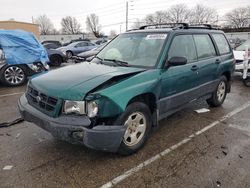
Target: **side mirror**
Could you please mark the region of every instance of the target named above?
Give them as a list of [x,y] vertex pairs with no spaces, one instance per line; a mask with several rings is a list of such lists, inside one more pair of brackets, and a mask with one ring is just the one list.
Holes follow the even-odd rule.
[[187,64],[187,59],[184,57],[171,57],[173,58],[169,58],[171,59],[167,61],[166,64],[169,66],[178,66]]

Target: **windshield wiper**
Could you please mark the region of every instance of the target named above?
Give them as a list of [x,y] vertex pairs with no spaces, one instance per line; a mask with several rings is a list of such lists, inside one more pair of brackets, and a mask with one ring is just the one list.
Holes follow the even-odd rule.
[[101,57],[95,56],[95,59],[96,57],[99,61],[100,59],[100,64],[103,64],[103,59],[99,58]]
[[109,61],[113,62],[118,65],[120,66],[124,66],[128,67],[130,65],[126,62],[121,60],[113,59],[102,59],[105,61]]

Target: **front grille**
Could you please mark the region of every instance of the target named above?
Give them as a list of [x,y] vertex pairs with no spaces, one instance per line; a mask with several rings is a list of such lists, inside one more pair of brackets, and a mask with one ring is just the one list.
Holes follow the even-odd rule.
[[52,113],[55,112],[56,106],[58,102],[58,99],[49,96],[43,93],[42,93],[35,89],[29,86],[28,85],[27,94],[26,92],[27,99],[29,104],[38,109],[43,111],[48,114],[48,113]]

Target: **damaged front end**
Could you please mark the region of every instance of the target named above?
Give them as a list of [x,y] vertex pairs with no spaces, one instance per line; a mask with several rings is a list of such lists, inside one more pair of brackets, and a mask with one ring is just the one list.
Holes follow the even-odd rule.
[[126,127],[121,125],[99,125],[91,126],[91,119],[87,116],[62,115],[56,118],[51,117],[41,112],[29,104],[25,95],[23,95],[20,99],[18,103],[19,110],[22,116],[26,121],[33,122],[41,128],[51,133],[55,137],[59,139],[67,141],[71,143],[79,143],[93,149],[112,152],[116,152],[118,149],[123,138],[124,132],[125,134]]

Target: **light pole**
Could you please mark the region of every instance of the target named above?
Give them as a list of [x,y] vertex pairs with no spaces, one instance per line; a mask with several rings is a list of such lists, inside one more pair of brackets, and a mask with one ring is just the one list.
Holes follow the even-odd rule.
[[128,29],[128,1],[126,1],[126,32]]

